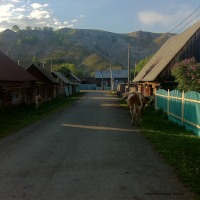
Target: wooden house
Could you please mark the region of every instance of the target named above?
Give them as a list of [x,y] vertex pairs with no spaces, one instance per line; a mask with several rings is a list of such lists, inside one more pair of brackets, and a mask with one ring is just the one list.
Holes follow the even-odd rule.
[[53,77],[51,73],[44,69],[43,67],[32,64],[32,65],[27,68],[26,67],[27,72],[28,72],[38,80],[36,83],[36,94],[40,94],[42,96],[43,100],[44,101],[48,101],[52,99],[57,97],[57,89],[59,82]]
[[2,52],[0,50],[0,106],[6,106],[10,107],[15,105],[28,104],[33,102],[34,96],[34,89],[36,78],[35,78],[30,74],[22,67],[18,65],[6,55]]
[[128,70],[103,70],[101,71],[97,71],[95,74],[95,76],[97,88],[106,89],[117,89],[117,85],[120,83],[127,83],[128,77]]
[[66,77],[67,78],[71,81],[72,89],[72,94],[75,94],[79,92],[80,90],[80,85],[81,81],[77,76],[70,72],[69,72]]
[[70,72],[69,72],[66,77],[73,83],[81,83],[81,81],[77,76]]
[[57,96],[65,97],[63,96],[68,96],[72,95],[72,91],[73,83],[59,72],[52,71],[54,72],[51,73],[54,77],[59,83],[58,90],[57,94],[59,95]]
[[80,90],[96,90],[96,81],[95,77],[87,76],[86,76],[81,79]]
[[142,69],[133,81],[137,84],[137,90],[144,94],[146,97],[154,93],[154,89],[159,87],[165,89],[171,89],[175,88],[178,84],[174,81],[174,77],[171,74],[171,70],[174,64],[188,58],[195,57],[196,61],[200,63],[200,22],[197,22],[192,26],[185,31],[180,34],[173,37],[166,41],[163,45],[150,60]]

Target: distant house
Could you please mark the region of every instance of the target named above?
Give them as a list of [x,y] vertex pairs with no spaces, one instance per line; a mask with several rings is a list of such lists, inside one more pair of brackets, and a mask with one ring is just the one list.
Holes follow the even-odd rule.
[[77,76],[70,72],[69,72],[66,77],[72,82],[75,83],[81,83],[81,81]]
[[153,93],[155,88],[160,87],[167,89],[176,87],[177,83],[175,83],[174,78],[171,74],[171,70],[174,64],[178,62],[188,58],[195,57],[196,61],[200,63],[200,22],[198,22],[192,26],[188,29],[182,33],[173,37],[166,41],[163,45],[150,60],[143,68],[135,78],[134,81],[137,85],[139,91],[140,91],[145,95],[149,95]]
[[127,82],[128,78],[128,70],[104,70],[100,71],[97,71],[95,74],[96,84],[98,88],[105,89],[111,89],[113,86],[113,89],[116,89],[118,84]]
[[70,72],[70,73],[67,74],[66,77],[67,78],[71,81],[72,85],[72,94],[78,93],[80,90],[80,85],[81,81],[77,76]]
[[32,65],[27,68],[26,67],[27,72],[28,72],[38,80],[36,83],[36,93],[41,95],[44,101],[47,101],[52,99],[56,97],[57,95],[57,89],[59,82],[53,77],[51,73],[50,73],[40,66],[38,66],[34,64],[32,64]]
[[72,95],[72,93],[73,83],[59,72],[52,71],[54,72],[51,73],[54,77],[59,83],[58,92],[57,91],[58,95],[59,96],[68,96]]
[[0,50],[0,106],[11,106],[23,104],[28,104],[33,102],[34,96],[34,88],[36,79],[23,68],[17,64],[2,52]]
[[80,90],[96,90],[96,81],[95,77],[91,77],[88,76],[84,77],[81,79]]
[[96,84],[96,80],[95,77],[90,77],[92,76],[88,77],[84,77],[81,79],[81,83],[84,84]]

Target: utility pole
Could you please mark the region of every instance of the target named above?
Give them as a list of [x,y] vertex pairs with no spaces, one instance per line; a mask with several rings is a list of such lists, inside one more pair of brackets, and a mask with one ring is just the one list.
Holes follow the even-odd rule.
[[113,79],[112,68],[111,59],[110,62],[110,81],[111,91],[113,91]]
[[128,93],[130,90],[130,74],[131,76],[130,71],[130,64],[131,66],[130,59],[130,55],[131,47],[131,43],[129,43],[128,48]]
[[135,61],[135,65],[134,74],[134,80],[136,76],[136,72],[137,64]]
[[101,83],[102,86],[102,90],[104,90],[103,77],[103,70],[101,71],[102,73],[102,85]]
[[111,58],[112,49],[112,45],[111,43],[110,53],[109,53],[110,67],[110,81],[111,91],[115,90],[114,89],[113,80],[112,65]]

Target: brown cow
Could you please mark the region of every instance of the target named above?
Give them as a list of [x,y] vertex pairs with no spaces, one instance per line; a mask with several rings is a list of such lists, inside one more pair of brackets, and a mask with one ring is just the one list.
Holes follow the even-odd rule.
[[35,108],[37,109],[42,106],[42,99],[41,95],[37,95],[35,98]]
[[145,107],[149,101],[149,97],[144,97],[142,94],[135,92],[131,93],[126,93],[123,95],[123,99],[125,99],[127,103],[130,110],[131,118],[132,116],[132,121],[131,125],[140,125],[142,120],[142,114],[144,110]]

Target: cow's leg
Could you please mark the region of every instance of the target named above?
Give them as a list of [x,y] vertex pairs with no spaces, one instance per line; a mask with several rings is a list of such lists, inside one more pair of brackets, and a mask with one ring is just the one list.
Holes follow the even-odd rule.
[[138,112],[138,125],[141,125],[142,121],[142,115],[140,109]]
[[135,106],[133,106],[132,108],[131,106],[131,111],[132,123],[131,124],[132,126],[137,125],[137,111]]
[[40,99],[39,106],[40,107],[42,107],[42,101]]
[[131,125],[134,126],[134,116],[133,109],[134,108],[130,107],[130,111],[132,122],[131,120]]

